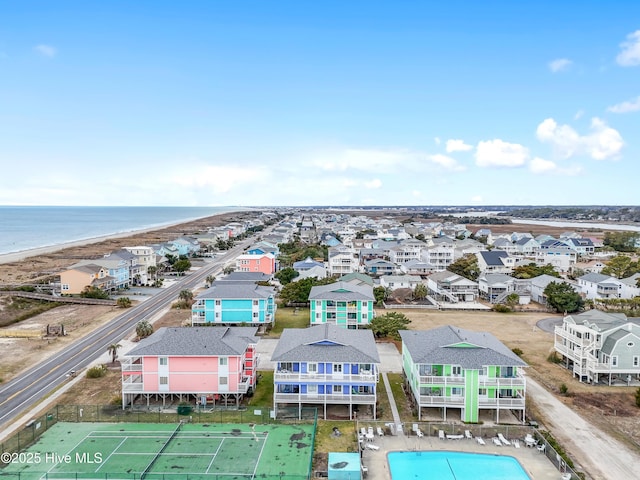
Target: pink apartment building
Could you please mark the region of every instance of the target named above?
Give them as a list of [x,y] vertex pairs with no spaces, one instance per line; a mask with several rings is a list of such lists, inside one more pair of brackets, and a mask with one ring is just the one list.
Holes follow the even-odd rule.
[[255,349],[257,342],[256,327],[221,327],[196,327],[162,328],[141,342],[134,348],[121,357],[122,373],[122,395],[123,409],[138,402],[145,402],[148,407],[152,401],[161,402],[163,407],[175,400],[195,403],[201,405],[214,404],[227,404],[231,401],[238,405],[243,396],[255,388],[258,359]]
[[275,256],[271,253],[265,253],[263,254],[247,254],[241,255],[236,258],[236,271],[241,272],[260,272],[269,275],[275,274],[276,268],[276,261]]

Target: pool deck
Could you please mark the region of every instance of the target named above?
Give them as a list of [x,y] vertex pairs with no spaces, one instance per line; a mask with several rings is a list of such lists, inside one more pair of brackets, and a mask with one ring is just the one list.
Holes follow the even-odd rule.
[[416,450],[429,451],[446,451],[444,450],[511,456],[517,459],[532,480],[561,480],[561,474],[549,460],[535,448],[528,448],[521,444],[520,448],[509,446],[496,447],[490,440],[485,438],[486,445],[479,445],[475,439],[448,440],[441,440],[435,437],[419,437],[399,435],[393,436],[376,437],[374,444],[381,449],[373,450],[366,448],[363,453],[362,463],[368,470],[366,480],[390,480],[391,477],[387,460],[387,453],[394,451],[412,451]]

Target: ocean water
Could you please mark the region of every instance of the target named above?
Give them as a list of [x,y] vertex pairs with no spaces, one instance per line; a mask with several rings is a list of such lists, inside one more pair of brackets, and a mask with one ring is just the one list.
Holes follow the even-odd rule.
[[41,247],[53,246],[75,241],[157,227],[239,210],[233,207],[87,207],[45,206],[0,206],[0,254],[18,252]]

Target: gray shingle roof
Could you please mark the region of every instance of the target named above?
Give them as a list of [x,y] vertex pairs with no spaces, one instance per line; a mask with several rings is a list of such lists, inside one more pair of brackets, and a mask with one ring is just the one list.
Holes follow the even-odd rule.
[[588,273],[578,278],[578,280],[580,280],[595,283],[599,283],[604,281],[609,280],[613,277],[610,277],[610,276],[598,273]]
[[506,252],[497,250],[498,251],[483,251],[479,252],[483,259],[486,264],[490,266],[503,266],[502,258],[506,258],[509,256]]
[[486,332],[477,332],[450,326],[446,326],[426,331],[408,330],[400,331],[404,347],[408,349],[412,359],[417,364],[428,364],[459,365],[463,368],[472,369],[480,369],[484,366],[526,366],[528,365],[490,333]]
[[197,296],[196,299],[249,299],[268,298],[275,295],[275,288],[266,286],[260,286],[250,282],[221,282],[215,281],[212,286]]
[[145,356],[149,355],[176,356],[208,356],[212,355],[229,356],[242,355],[249,344],[255,344],[259,341],[255,335],[258,327],[191,327],[161,328],[149,337],[140,341],[138,345],[128,352],[125,356]]
[[330,324],[324,324],[302,329],[284,329],[270,361],[301,361],[324,362],[380,363],[380,361],[373,334],[371,330],[356,330],[346,329]]
[[309,300],[330,300],[341,301],[370,300],[375,300],[372,286],[368,285],[357,285],[350,283],[340,281],[338,282],[326,285],[312,287],[309,296]]

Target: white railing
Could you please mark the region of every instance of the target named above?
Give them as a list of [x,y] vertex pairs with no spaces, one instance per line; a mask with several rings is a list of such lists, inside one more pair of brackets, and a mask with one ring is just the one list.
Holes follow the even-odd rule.
[[513,377],[480,377],[479,382],[481,387],[486,386],[511,387],[521,387],[525,385],[525,378],[522,376],[517,376]]
[[479,408],[524,408],[525,404],[525,399],[520,397],[516,397],[512,398],[479,398],[478,405]]
[[465,378],[462,376],[440,376],[428,375],[426,376],[420,376],[420,384],[435,384],[439,385],[450,384],[463,385],[465,382]]
[[459,406],[464,405],[464,396],[440,396],[420,395],[420,406]]
[[340,394],[309,394],[287,393],[274,393],[274,399],[276,403],[316,403],[339,404],[376,404],[376,395],[362,394],[354,394],[350,395]]
[[288,372],[276,371],[274,375],[274,381],[306,382],[323,382],[327,381],[336,382],[358,382],[377,383],[378,379],[378,374],[344,374],[340,375],[332,374],[310,373]]
[[122,384],[122,388],[123,392],[139,392],[143,391],[144,387],[144,384],[140,381],[141,382],[123,382]]

